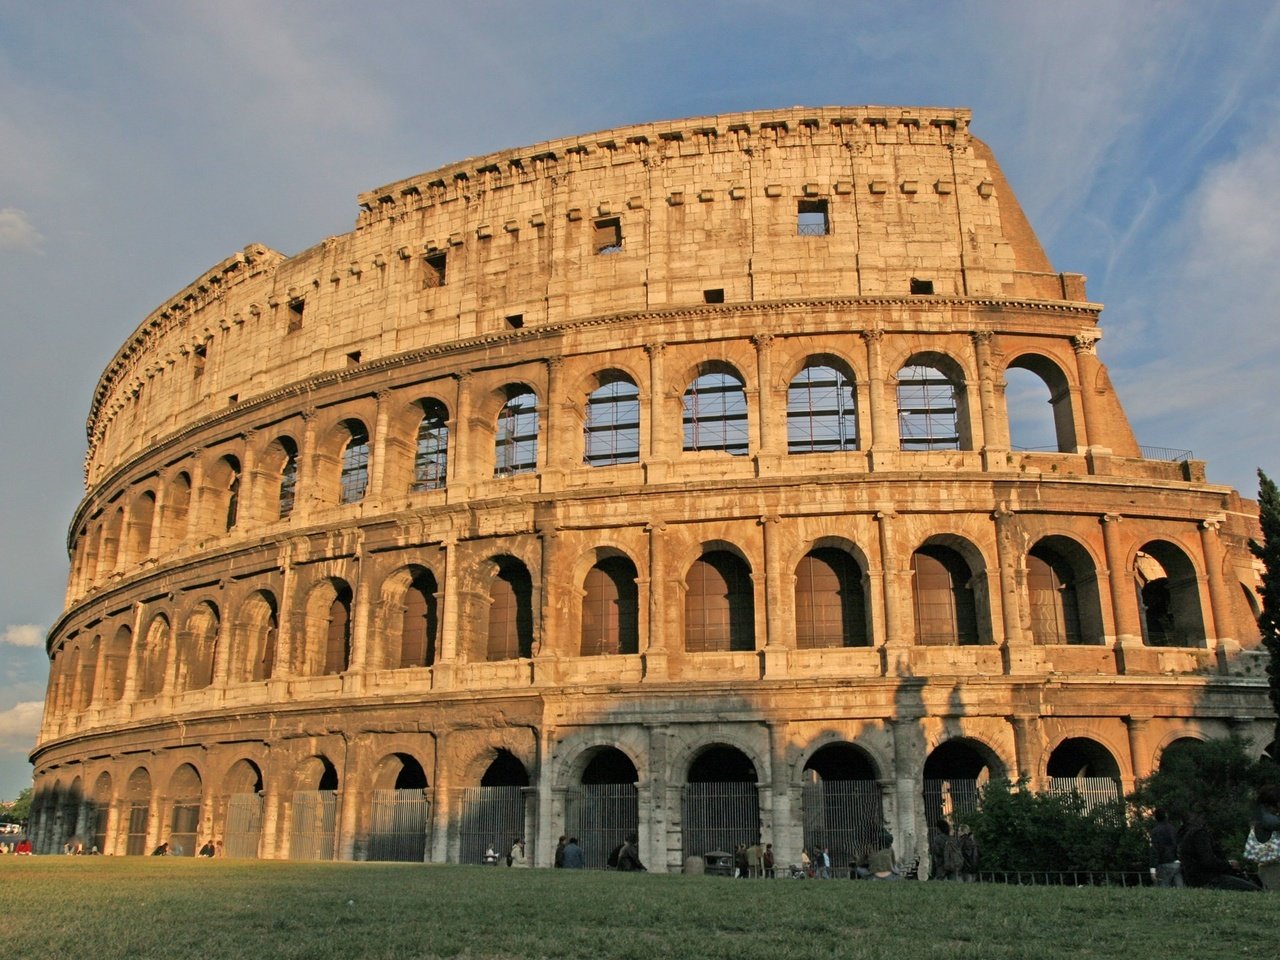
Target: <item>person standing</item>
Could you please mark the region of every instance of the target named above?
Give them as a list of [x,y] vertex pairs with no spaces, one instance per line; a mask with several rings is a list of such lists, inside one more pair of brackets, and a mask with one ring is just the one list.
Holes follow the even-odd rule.
[[1169,888],[1185,886],[1178,857],[1176,830],[1168,818],[1166,810],[1157,808],[1154,812],[1155,824],[1150,833],[1151,866],[1150,873],[1157,886]]
[[585,853],[579,844],[578,838],[571,836],[564,847],[562,857],[562,867],[566,869],[585,869]]
[[771,843],[767,843],[761,857],[761,861],[764,877],[767,879],[772,879],[776,877],[775,866],[775,857]]
[[566,835],[560,835],[554,854],[554,868],[564,868],[565,862]]

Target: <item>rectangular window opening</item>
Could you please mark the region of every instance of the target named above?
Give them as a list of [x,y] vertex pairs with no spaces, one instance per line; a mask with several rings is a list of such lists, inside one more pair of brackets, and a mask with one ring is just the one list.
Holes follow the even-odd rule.
[[934,295],[934,285],[932,280],[925,280],[912,277],[910,280],[910,293],[913,295]]
[[235,405],[238,401],[238,394],[231,394],[228,398],[228,405]]
[[288,321],[287,332],[292,333],[302,328],[305,302],[301,297],[288,302]]
[[594,221],[593,246],[597,254],[611,254],[621,252],[623,243],[620,220],[617,216]]
[[505,317],[507,326],[511,329],[521,329],[524,325],[523,314],[513,314]]
[[358,365],[361,361],[361,351],[357,350],[346,354],[347,363],[348,367]]
[[724,292],[723,288],[704,289],[704,302],[708,304],[720,304],[725,302]]
[[828,200],[798,200],[797,215],[797,234],[803,236],[824,236],[830,233],[830,226],[828,212]]
[[435,288],[445,285],[446,279],[446,263],[447,257],[446,253],[442,252],[426,256],[423,261],[424,268],[423,279],[423,288]]

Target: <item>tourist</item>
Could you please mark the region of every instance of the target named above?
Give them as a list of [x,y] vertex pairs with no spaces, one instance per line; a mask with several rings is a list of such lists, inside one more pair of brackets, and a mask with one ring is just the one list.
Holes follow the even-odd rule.
[[518,838],[513,843],[508,856],[508,866],[518,868],[527,868],[529,864],[526,856],[524,839]]
[[747,873],[748,877],[753,879],[761,877],[761,865],[763,850],[759,840],[747,847],[746,853],[747,867]]
[[572,836],[565,845],[562,854],[562,866],[566,869],[582,869],[586,867],[585,853],[579,844],[578,838]]
[[204,858],[213,858],[215,855],[215,848],[212,840],[209,840],[199,849],[198,856]]
[[553,864],[554,868],[564,868],[565,864],[565,851],[567,838],[565,834],[560,836],[555,849]]
[[170,845],[167,841],[159,844],[152,852],[152,856],[165,856],[169,855],[170,849]]
[[746,878],[748,874],[748,870],[747,849],[745,844],[739,843],[736,847],[734,853],[734,878]]
[[1178,860],[1176,831],[1165,810],[1157,808],[1154,812],[1155,824],[1150,833],[1151,866],[1150,873],[1153,880],[1159,887],[1183,887],[1184,883],[1180,864]]
[[932,878],[936,880],[958,880],[963,866],[963,853],[958,837],[952,835],[950,824],[944,819],[939,818],[936,825],[937,832],[930,844],[930,853],[932,864]]
[[976,840],[969,824],[961,824],[958,828],[959,845],[962,859],[961,878],[963,882],[972,883],[977,881],[978,867],[980,859],[980,851]]
[[1255,891],[1261,889],[1240,875],[1240,865],[1238,861],[1225,859],[1199,811],[1192,811],[1183,817],[1183,823],[1178,835],[1178,852],[1183,876],[1186,886],[1224,890]]
[[639,837],[633,833],[628,834],[618,855],[617,870],[622,871],[645,871],[646,869],[639,858],[637,846]]
[[873,880],[888,881],[902,880],[901,875],[894,870],[892,850],[882,848],[871,854],[867,864],[868,878]]
[[801,853],[801,867],[806,877],[813,877],[813,871],[812,862],[808,851],[802,848]]
[[[1257,793],[1257,806],[1252,821],[1251,827],[1254,838],[1261,844],[1268,844],[1273,848],[1280,845],[1280,837],[1272,836],[1280,830],[1280,785],[1270,784],[1260,788]],[[1263,888],[1267,890],[1280,890],[1280,859],[1268,862],[1260,861],[1257,867],[1257,873]]]
[[819,852],[818,859],[821,869],[821,873],[822,879],[832,879],[831,866],[831,861],[829,848],[823,847]]
[[769,879],[774,879],[776,874],[775,867],[775,856],[773,850],[772,843],[767,843],[761,856],[761,862],[764,878]]

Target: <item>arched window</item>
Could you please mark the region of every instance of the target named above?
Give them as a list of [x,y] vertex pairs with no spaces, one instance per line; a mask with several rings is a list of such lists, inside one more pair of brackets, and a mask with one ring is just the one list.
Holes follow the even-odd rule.
[[358,421],[347,421],[344,425],[351,435],[343,451],[340,478],[340,503],[345,504],[356,503],[363,499],[367,490],[369,474],[369,436],[363,425]]
[[827,547],[814,549],[802,559],[796,569],[795,593],[796,613],[796,642],[799,649],[848,647],[868,645],[865,602],[861,571],[855,560],[845,551]]
[[1196,569],[1181,548],[1167,541],[1152,541],[1143,545],[1136,558],[1134,571],[1138,590],[1145,640],[1148,646],[1200,646],[1205,638],[1205,630],[1199,595],[1199,582]]
[[897,392],[899,412],[900,446],[903,451],[952,450],[962,449],[959,385],[938,367],[921,363],[912,363],[899,370]]
[[961,555],[947,546],[926,545],[913,553],[911,563],[915,607],[917,642],[921,644],[975,644],[979,642],[976,605],[970,581],[972,576],[969,566]]
[[638,386],[628,378],[620,376],[600,386],[587,396],[584,427],[584,460],[590,467],[639,462],[639,429],[640,407]]
[[174,478],[163,513],[168,515],[163,528],[166,539],[170,545],[180,544],[186,538],[189,517],[192,486],[190,476],[185,472],[180,472]]
[[279,483],[277,501],[278,508],[277,515],[279,519],[286,519],[291,515],[295,506],[298,477],[298,453],[296,445],[292,439],[283,435],[276,442],[280,459],[279,475],[280,479]]
[[124,692],[129,658],[132,647],[132,632],[128,626],[122,625],[117,630],[108,644],[104,653],[103,676],[101,687],[104,700],[108,703],[116,703],[122,699]]
[[209,602],[202,602],[187,621],[186,630],[179,649],[178,688],[185,690],[196,690],[208,687],[212,684],[216,649],[220,620],[217,607]]
[[134,563],[149,555],[156,505],[156,498],[154,492],[147,490],[134,499],[129,516],[128,556]]
[[723,451],[736,456],[746,455],[748,451],[748,409],[743,381],[730,372],[707,372],[698,377],[690,384],[683,397],[683,451]]
[[437,619],[437,582],[429,570],[421,569],[416,571],[404,595],[399,667],[432,666],[436,661]]
[[537,465],[539,418],[536,395],[526,388],[518,387],[519,392],[509,397],[499,412],[495,427],[495,460],[494,475],[499,477],[536,471]]
[[414,475],[411,487],[412,492],[442,489],[446,486],[448,441],[447,411],[439,401],[426,400],[422,402],[423,415],[418,425],[414,464]]
[[1046,450],[1072,453],[1076,448],[1075,428],[1072,414],[1070,385],[1062,371],[1054,362],[1040,355],[1030,354],[1015,358],[1005,370],[1005,401],[1011,448],[1015,450]]
[[1032,633],[1034,642],[1044,644],[1082,643],[1079,600],[1074,573],[1069,565],[1052,551],[1037,545],[1027,556],[1027,569]]
[[257,591],[246,600],[240,618],[239,641],[236,648],[236,662],[233,668],[233,679],[254,682],[271,679],[274,671],[278,633],[277,608],[274,596],[269,591]]
[[237,523],[239,508],[239,496],[241,477],[240,463],[236,458],[232,457],[225,458],[228,467],[226,500],[227,504],[225,530],[230,531]]
[[490,588],[490,598],[486,655],[485,660],[494,661],[531,657],[533,644],[532,583],[528,572],[523,564],[511,557],[501,557],[496,560],[496,572]]
[[340,584],[329,607],[323,669],[325,675],[339,674],[347,670],[350,664],[351,642],[351,589],[345,584]]
[[831,366],[814,363],[805,367],[792,381],[788,390],[787,424],[788,432],[788,452],[794,454],[857,450],[858,444],[854,385],[841,371]]
[[742,651],[754,650],[754,597],[749,568],[743,560],[728,551],[718,550],[706,553],[692,564],[686,579],[685,618],[685,647],[688,652]]
[[137,693],[139,700],[154,697],[163,692],[165,681],[165,667],[170,639],[170,623],[164,615],[157,615],[152,621],[145,635],[143,646],[139,653],[137,664],[139,672],[137,687]]
[[637,576],[635,566],[627,558],[615,556],[605,558],[593,566],[585,578],[582,612],[581,655],[586,656],[621,654],[634,654],[638,652],[638,597],[636,583]]

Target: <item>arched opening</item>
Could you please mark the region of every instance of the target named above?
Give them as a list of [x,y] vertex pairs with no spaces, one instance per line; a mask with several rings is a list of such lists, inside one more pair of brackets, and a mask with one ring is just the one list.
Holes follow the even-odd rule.
[[789,454],[850,451],[858,449],[856,394],[852,378],[838,361],[812,357],[789,385],[787,399],[787,433]]
[[316,585],[308,597],[306,608],[306,642],[301,653],[299,675],[304,676],[336,675],[344,672],[350,667],[352,590],[346,582],[336,578],[329,578]]
[[376,861],[422,862],[426,859],[430,821],[427,795],[428,783],[424,770],[415,758],[407,754],[397,753],[383,759],[375,771],[370,818],[368,859]]
[[1163,769],[1169,763],[1176,764],[1178,756],[1185,751],[1195,751],[1203,741],[1194,737],[1180,737],[1168,743],[1161,752],[1158,763],[1158,768]]
[[446,488],[447,478],[449,434],[448,421],[448,412],[440,401],[433,399],[423,399],[419,405],[422,411],[416,435],[413,479],[411,485],[412,493]]
[[745,561],[727,550],[710,550],[692,564],[686,578],[685,613],[685,648],[687,652],[751,651],[755,648],[754,593],[750,570]]
[[1006,369],[1005,405],[1011,445],[1013,450],[1075,452],[1077,445],[1071,402],[1070,385],[1058,365],[1044,356],[1027,354],[1013,360]]
[[146,699],[158,696],[163,691],[165,683],[165,668],[171,634],[169,619],[161,613],[153,618],[144,637],[144,643],[139,653],[137,662],[139,673],[137,692],[138,699]]
[[298,475],[298,449],[294,440],[288,436],[281,436],[272,443],[264,459],[264,465],[271,473],[267,474],[275,479],[275,516],[279,519],[287,519],[292,513],[296,504]]
[[107,849],[107,831],[113,796],[113,782],[110,774],[104,771],[97,777],[92,791],[90,815],[87,820],[90,833],[89,853],[105,853]]
[[812,649],[868,646],[870,642],[867,625],[866,603],[862,572],[856,560],[845,551],[832,547],[818,547],[806,554],[797,566],[795,576],[796,644],[798,649]]
[[897,393],[900,447],[904,451],[963,450],[972,449],[962,373],[953,360],[940,354],[923,354],[911,358],[899,371],[897,377]]
[[211,474],[212,494],[221,510],[214,509],[213,515],[223,517],[223,531],[231,531],[236,525],[239,518],[239,503],[241,476],[241,463],[235,456],[225,456],[220,459]]
[[169,854],[179,856],[194,856],[197,850],[202,798],[202,783],[199,774],[191,764],[181,764],[170,779],[168,795],[170,800]]
[[1166,541],[1151,541],[1144,545],[1135,558],[1134,571],[1145,642],[1149,646],[1171,646],[1194,647],[1203,645],[1205,634],[1199,595],[1199,580],[1195,569],[1188,557],[1180,548]]
[[73,709],[80,711],[86,709],[93,703],[95,695],[95,686],[97,662],[101,643],[101,637],[97,635],[83,645],[79,675],[76,682]]
[[204,689],[212,684],[217,642],[220,625],[219,611],[214,604],[208,601],[200,603],[187,621],[184,641],[180,644],[177,684],[178,688],[185,691]]
[[978,627],[977,605],[974,595],[972,570],[963,556],[950,547],[939,544],[926,544],[912,553],[911,568],[917,643],[927,645],[977,644],[981,642]]
[[263,804],[263,777],[260,769],[253,761],[242,758],[232,765],[224,780],[223,788],[226,796],[226,817],[224,831],[224,855],[233,858],[257,858],[261,832]]
[[640,446],[640,408],[638,386],[624,374],[613,372],[600,376],[600,385],[586,397],[584,422],[584,462],[590,466],[604,466],[638,462]]
[[637,571],[630,559],[622,556],[610,556],[599,561],[587,573],[583,586],[580,652],[582,656],[594,656],[638,653],[638,604]]
[[1085,550],[1069,538],[1054,536],[1041,539],[1027,554],[1027,583],[1032,635],[1035,642],[1042,644],[1100,644],[1103,640],[1103,628],[1096,567]]
[[304,761],[298,771],[297,784],[292,800],[289,858],[293,860],[333,860],[336,854],[336,820],[339,780],[336,768],[325,756],[314,756]]
[[503,391],[507,398],[496,417],[494,445],[495,453],[494,477],[504,477],[536,471],[538,454],[539,415],[536,394],[523,385],[508,385]]
[[141,493],[134,499],[130,509],[128,542],[126,553],[131,563],[138,563],[149,555],[156,505],[156,498],[154,493],[148,490]]
[[490,599],[485,660],[492,661],[532,657],[533,640],[532,583],[528,570],[519,560],[509,556],[495,558],[495,571],[490,587]]
[[606,869],[611,853],[622,845],[627,835],[638,834],[639,828],[637,770],[629,757],[616,747],[598,747],[592,751],[580,778],[580,783],[569,791],[566,800],[566,833],[577,838],[584,853],[587,867],[593,869]]
[[1087,737],[1066,738],[1054,748],[1046,764],[1050,790],[1055,793],[1077,794],[1082,800],[1087,810],[1099,804],[1117,801],[1121,796],[1121,776],[1119,766],[1115,758],[1105,746]]
[[698,753],[690,763],[684,788],[682,845],[684,857],[701,857],[710,852],[732,853],[740,845],[750,845],[759,840],[761,833],[756,769],[753,763],[742,751],[730,746],[717,744],[709,746]]
[[[462,795],[459,862],[476,864],[491,862],[489,855],[504,857],[517,839],[525,839],[531,843],[533,838],[527,835],[527,805],[533,798],[529,775],[523,763],[508,750],[497,749],[481,777],[479,786],[464,789]],[[532,861],[532,849],[527,845],[526,854]]]
[[172,547],[182,543],[187,537],[192,489],[190,476],[185,472],[179,472],[173,479],[163,511],[166,516],[162,529],[168,546]]
[[803,768],[802,794],[804,849],[811,851],[828,850],[831,864],[840,876],[876,851],[888,846],[877,767],[865,751],[849,743],[832,743],[816,751]]
[[400,654],[397,666],[401,668],[433,666],[437,656],[438,603],[438,584],[431,571],[421,567],[413,568],[411,579],[405,590],[402,606],[403,613],[400,628]]
[[340,425],[349,435],[342,452],[339,482],[339,502],[344,505],[362,501],[367,491],[369,476],[370,443],[368,433],[363,423],[357,420],[346,420]]
[[273,675],[277,648],[278,631],[277,610],[274,596],[269,591],[255,591],[244,603],[241,619],[233,679],[249,682],[258,682],[270,679]]
[[148,854],[147,845],[152,787],[149,772],[144,768],[139,767],[131,774],[126,784],[125,796],[126,812],[126,845],[125,854],[131,856],[140,856]]
[[116,631],[106,649],[103,660],[103,677],[101,687],[104,700],[108,703],[118,703],[124,694],[129,659],[132,648],[132,633],[128,625],[121,625]]
[[728,368],[718,369],[708,368],[690,384],[683,396],[683,450],[687,452],[704,451],[721,451],[736,456],[746,456],[749,449],[749,433],[748,410],[744,381]]
[[99,559],[98,578],[101,579],[115,572],[119,557],[120,541],[122,536],[124,520],[124,508],[120,506],[113,509],[103,525]]
[[945,819],[954,825],[978,808],[981,790],[990,779],[1005,776],[1003,766],[991,751],[979,742],[965,738],[944,741],[929,754],[923,769],[923,807],[931,844],[938,833],[938,820]]

